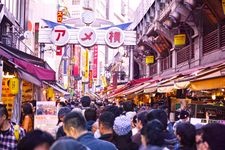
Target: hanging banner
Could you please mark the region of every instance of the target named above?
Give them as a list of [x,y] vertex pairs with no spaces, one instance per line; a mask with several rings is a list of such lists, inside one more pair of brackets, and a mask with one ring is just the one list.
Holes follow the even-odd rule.
[[96,44],[93,48],[94,51],[93,56],[93,62],[92,66],[93,74],[93,78],[97,79],[95,78],[97,78],[98,68],[98,47]]
[[174,35],[174,45],[177,46],[182,46],[186,44],[186,35],[184,34],[177,34],[179,35]]
[[93,82],[93,71],[91,70],[89,70],[89,88],[92,88]]
[[225,13],[225,0],[222,0],[222,5],[224,15]]
[[103,88],[107,87],[107,81],[105,76],[103,76],[105,75],[101,76],[102,84]]
[[61,56],[62,54],[62,48],[64,48],[60,46],[56,46],[56,54],[57,56]]
[[89,61],[88,57],[89,59],[88,53],[88,49],[86,49],[82,51],[82,81],[84,82],[88,82],[89,74]]
[[153,64],[154,62],[154,56],[146,56],[146,64]]
[[80,46],[76,45],[74,47],[75,51],[74,49],[74,63],[73,74],[75,78],[79,78],[80,76],[80,54],[81,50]]
[[47,99],[49,100],[53,100],[54,98],[54,91],[52,87],[48,87],[47,90]]

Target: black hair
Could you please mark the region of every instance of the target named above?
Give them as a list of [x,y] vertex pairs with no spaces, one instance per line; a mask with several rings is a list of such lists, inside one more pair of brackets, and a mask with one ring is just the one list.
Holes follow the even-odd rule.
[[33,110],[32,105],[28,102],[27,102],[23,104],[22,107],[24,115],[32,115],[33,114]]
[[123,107],[123,108],[125,112],[132,111],[134,110],[134,105],[132,101],[126,101],[122,103]]
[[84,114],[86,121],[96,121],[97,117],[97,113],[95,109],[90,108],[85,110]]
[[190,148],[195,146],[195,141],[196,131],[195,126],[189,123],[181,123],[177,126],[176,130],[176,134],[180,136],[181,140],[180,138],[180,142],[184,147],[188,147]]
[[145,138],[147,143],[147,145],[163,146],[164,142],[164,127],[163,125],[159,120],[155,119],[151,121],[150,121],[142,128],[141,133]]
[[115,115],[111,112],[105,111],[107,112],[103,112],[99,117],[99,124],[103,124],[104,127],[110,129],[111,128],[112,130],[115,118]]
[[224,150],[225,144],[225,125],[217,123],[210,123],[212,124],[208,124],[202,127],[201,130],[203,142],[206,141],[208,143],[211,150]]
[[65,117],[63,123],[64,123],[64,127],[67,129],[70,129],[68,128],[73,127],[77,129],[78,130],[86,130],[86,125],[85,127],[86,123],[85,118],[83,116],[80,112],[76,112],[75,111],[68,113]]
[[0,116],[1,116],[5,115],[6,117],[7,120],[8,118],[8,112],[6,106],[7,105],[1,104],[0,105]]
[[115,116],[116,117],[121,115],[123,110],[122,110],[116,106],[105,106],[104,109],[104,111],[108,111],[113,113]]
[[50,146],[49,147],[53,144],[54,140],[54,139],[51,134],[48,133],[44,131],[42,131],[38,129],[37,129],[35,130],[34,130],[26,134],[26,136],[21,139],[18,144],[18,150],[33,150],[38,146],[42,144],[46,143]]
[[137,120],[140,120],[143,127],[147,122],[147,113],[149,112],[145,111],[140,111],[142,112],[138,112],[137,116]]
[[167,117],[167,115],[165,111],[164,110],[156,109],[152,109],[147,115],[147,121],[151,121],[152,120],[157,119],[163,124],[164,128],[165,131],[167,127],[167,120],[168,122]]
[[83,107],[90,107],[91,101],[91,100],[89,96],[83,96],[80,101]]

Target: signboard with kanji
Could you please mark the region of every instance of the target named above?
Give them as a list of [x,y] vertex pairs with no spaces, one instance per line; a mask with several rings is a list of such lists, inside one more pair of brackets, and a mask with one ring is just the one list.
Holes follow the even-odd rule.
[[186,35],[184,34],[177,34],[179,35],[174,35],[174,45],[177,46],[182,46],[186,44]]
[[146,64],[153,64],[154,62],[154,56],[152,55],[148,56],[146,56]]
[[60,26],[55,26],[52,31],[50,37],[51,40],[53,44],[55,44],[57,46],[63,46],[67,44],[70,38],[70,36],[68,30],[65,26],[59,25]]
[[107,31],[105,35],[105,41],[107,44],[109,46],[113,48],[116,48],[121,46],[124,42],[124,36],[123,32],[120,28],[114,27],[113,27],[108,30]]
[[58,11],[57,14],[57,21],[58,23],[62,23],[63,17],[63,11]]
[[97,78],[98,74],[97,75],[98,71],[98,47],[96,44],[93,48],[94,53],[93,54],[93,63],[92,67],[93,73],[92,71],[93,77],[93,78]]
[[81,45],[85,47],[90,47],[94,45],[96,43],[97,39],[97,35],[94,29],[90,27],[83,27],[85,28],[81,28],[78,35],[78,40]]

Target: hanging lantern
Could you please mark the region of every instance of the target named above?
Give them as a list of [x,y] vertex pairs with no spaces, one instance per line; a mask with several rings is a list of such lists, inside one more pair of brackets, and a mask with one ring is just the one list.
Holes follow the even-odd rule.
[[11,94],[18,94],[19,90],[19,79],[15,77],[13,79],[12,77],[9,81],[9,89]]

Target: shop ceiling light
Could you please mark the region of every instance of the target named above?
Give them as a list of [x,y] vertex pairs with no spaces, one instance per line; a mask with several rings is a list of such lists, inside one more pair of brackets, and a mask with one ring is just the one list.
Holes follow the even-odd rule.
[[173,24],[172,20],[168,19],[163,23],[163,26],[167,29],[172,29],[173,25]]
[[184,4],[187,9],[192,10],[196,7],[196,0],[184,0]]
[[178,23],[180,20],[181,16],[179,12],[173,11],[175,12],[172,12],[169,16],[169,17],[174,23]]

